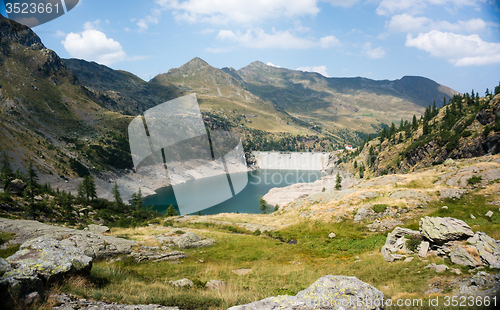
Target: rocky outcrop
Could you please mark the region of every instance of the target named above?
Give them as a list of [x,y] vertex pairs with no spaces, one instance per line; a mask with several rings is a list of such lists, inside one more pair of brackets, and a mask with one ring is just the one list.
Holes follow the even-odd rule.
[[26,187],[26,186],[23,181],[19,179],[16,179],[11,182],[10,183],[7,189],[8,192],[17,195],[22,195],[23,192]]
[[327,309],[346,309],[368,310],[385,309],[383,302],[384,294],[374,287],[368,284],[363,282],[356,277],[328,275],[320,278],[308,288],[300,292],[295,296],[284,296],[272,297],[245,305],[237,306],[229,308],[228,310],[275,310],[279,309],[296,310],[316,309],[320,310]]
[[405,255],[397,254],[391,254],[396,252],[407,253],[411,252],[406,245],[407,236],[411,237],[412,236],[416,238],[421,238],[421,234],[417,231],[405,228],[396,227],[393,232],[389,233],[387,237],[386,242],[382,248],[381,252],[387,262],[391,262],[395,260],[401,259],[406,257]]
[[454,199],[459,199],[468,192],[464,189],[443,189],[441,190],[440,191],[440,198],[443,199],[451,198]]
[[90,224],[86,229],[87,230],[94,233],[100,234],[109,233],[110,231],[110,229],[108,227],[101,225]]
[[178,307],[167,307],[154,304],[146,305],[129,305],[119,304],[113,303],[113,304],[97,301],[88,300],[84,299],[79,299],[70,295],[64,294],[58,295],[52,295],[50,299],[56,306],[53,307],[53,310],[179,310]]
[[477,232],[473,237],[468,239],[468,243],[472,244],[476,248],[483,263],[489,265],[490,267],[500,269],[500,241],[494,239],[482,232]]
[[464,221],[448,217],[444,218],[438,217],[425,217],[421,219],[419,226],[420,226],[420,233],[427,239],[432,242],[437,244],[441,244],[445,243],[449,241],[458,240],[462,240],[473,236],[474,234],[472,230]]
[[188,286],[193,287],[194,285],[193,281],[190,280],[185,278],[186,279],[182,279],[174,281],[169,281],[170,284],[176,287],[184,287]]
[[[459,288],[455,296],[459,297],[463,296],[468,298],[472,296],[475,300],[479,297],[483,298],[487,296],[491,299],[496,296],[496,306],[498,306],[498,301],[500,297],[500,273],[495,274],[491,275],[483,271],[480,271],[471,278],[466,278],[458,283]],[[496,307],[492,307],[492,309]]]
[[203,239],[198,235],[192,232],[188,232],[179,236],[175,235],[170,235],[166,234],[155,236],[155,238],[162,244],[174,244],[181,249],[191,248],[195,248],[211,246],[215,243],[215,239]]
[[253,232],[259,230],[262,232],[267,231],[272,231],[276,230],[276,227],[265,225],[253,223],[243,223],[224,221],[215,220],[211,219],[201,216],[181,216],[173,220],[180,222],[203,223],[209,223],[217,225],[226,226],[236,226],[247,230]]
[[450,258],[453,263],[464,266],[475,267],[476,267],[482,264],[481,263],[477,257],[476,258],[467,251],[466,249],[459,245],[455,245],[452,249],[449,255]]
[[60,280],[69,275],[74,274],[78,274],[89,275],[92,265],[92,259],[86,255],[78,248],[66,245],[54,239],[42,237],[27,241],[21,245],[20,250],[5,260],[10,266],[4,266],[3,271],[5,271],[0,279],[0,296],[10,303],[15,303],[24,297],[28,296],[28,301],[33,301],[39,296],[43,296],[44,292],[48,285]]
[[110,236],[105,236],[91,232],[72,229],[44,224],[36,221],[26,220],[13,220],[0,218],[0,231],[15,233],[16,237],[9,242],[12,244],[18,244],[34,238],[44,237],[48,237],[61,240],[62,244],[70,246],[74,246],[80,249],[89,257],[100,259],[112,257],[121,254],[129,254],[137,241],[123,239]]

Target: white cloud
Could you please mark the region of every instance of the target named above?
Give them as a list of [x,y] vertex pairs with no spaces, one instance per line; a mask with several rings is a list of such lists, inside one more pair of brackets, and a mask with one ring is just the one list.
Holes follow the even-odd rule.
[[270,62],[268,62],[267,65],[270,66],[278,68],[282,68],[279,66],[277,66]]
[[500,63],[500,43],[492,43],[483,41],[476,33],[468,36],[434,30],[427,33],[421,33],[415,38],[410,34],[407,35],[406,46],[413,47],[429,52],[433,56],[447,59],[451,63],[457,66],[479,65],[494,64]]
[[236,33],[230,30],[220,30],[217,36],[217,39],[222,40],[228,40],[234,42],[236,42],[245,47],[262,49],[267,48],[296,49],[306,49],[314,47],[320,47],[327,48],[339,44],[338,39],[333,36],[327,36],[318,40],[298,37],[288,31],[274,31],[270,34],[259,28],[254,29],[249,29],[245,34],[238,31]]
[[206,22],[216,24],[225,24],[229,23],[244,24],[248,24],[260,21],[284,16],[289,17],[309,15],[315,16],[319,11],[317,4],[318,0],[278,0],[268,1],[240,0],[236,1],[232,0],[156,0],[156,3],[160,5],[163,9],[172,10],[176,19],[191,22],[189,23]]
[[100,21],[85,23],[83,32],[79,33],[70,33],[66,36],[65,40],[61,42],[66,50],[72,57],[84,59],[90,61],[95,61],[105,65],[109,65],[116,62],[125,60],[127,56],[120,43],[111,38],[107,38],[106,34],[100,31],[95,29],[98,25]]
[[386,22],[386,28],[391,31],[396,32],[404,32],[408,33],[415,32],[421,32],[433,30],[441,30],[459,32],[467,32],[472,33],[482,31],[491,26],[499,27],[499,24],[491,22],[486,22],[479,18],[466,21],[459,21],[456,23],[451,23],[447,21],[433,21],[432,19],[425,17],[417,17],[404,13],[402,14],[393,16],[389,22]]
[[320,42],[321,47],[326,48],[327,48],[338,45],[339,44],[339,40],[334,36],[330,35],[330,36],[321,37]]
[[407,12],[411,14],[417,14],[422,12],[430,5],[439,5],[443,6],[447,9],[453,9],[465,6],[473,6],[477,7],[479,3],[483,3],[488,0],[382,0],[376,10],[376,14],[387,16],[400,12]]
[[146,16],[145,18],[139,19],[137,23],[136,23],[139,28],[139,32],[143,32],[149,28],[149,25],[154,24],[158,24],[159,22],[159,18],[161,15],[161,10],[157,9],[151,9],[151,14]]
[[374,48],[372,47],[371,43],[368,42],[363,45],[363,49],[366,55],[370,58],[374,59],[378,59],[382,58],[386,56],[386,52],[382,47],[378,47]]
[[329,76],[326,70],[327,70],[326,66],[322,65],[324,66],[310,66],[300,67],[295,70],[297,70],[307,72],[315,72],[320,74],[326,77],[330,77]]

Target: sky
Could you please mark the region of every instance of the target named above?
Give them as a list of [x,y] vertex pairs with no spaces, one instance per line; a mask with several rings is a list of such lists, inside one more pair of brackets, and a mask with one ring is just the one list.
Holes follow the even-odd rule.
[[[486,88],[492,89],[500,83],[500,1],[492,0],[140,0],[80,0],[76,7],[59,18],[33,28],[47,48],[53,49],[61,58],[78,58],[103,64],[115,69],[128,71],[147,81],[156,75],[178,67],[198,56],[216,68],[231,67],[238,69],[258,60],[273,66],[316,72],[328,77],[363,77],[379,80],[395,80],[407,75],[424,76],[462,93],[474,90],[484,95]],[[5,16],[5,7],[0,0],[0,13]]]

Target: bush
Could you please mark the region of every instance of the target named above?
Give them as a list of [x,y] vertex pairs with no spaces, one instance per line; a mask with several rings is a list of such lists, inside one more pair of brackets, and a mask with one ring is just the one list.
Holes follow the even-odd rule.
[[468,185],[472,185],[476,184],[481,183],[482,179],[482,176],[474,176],[476,175],[473,176],[468,179],[467,178],[467,183]]
[[198,279],[194,279],[193,281],[194,287],[199,288],[205,288],[206,286],[207,281],[202,281]]
[[406,241],[406,246],[410,251],[415,252],[420,244],[422,240],[419,237],[415,236],[405,236],[410,238]]
[[261,231],[259,230],[257,230],[252,233],[252,234],[256,236],[257,236],[261,235]]
[[372,210],[377,213],[381,213],[385,211],[386,210],[388,206],[384,204],[377,204],[372,206]]
[[173,233],[180,235],[185,234],[185,232],[181,230],[177,230]]

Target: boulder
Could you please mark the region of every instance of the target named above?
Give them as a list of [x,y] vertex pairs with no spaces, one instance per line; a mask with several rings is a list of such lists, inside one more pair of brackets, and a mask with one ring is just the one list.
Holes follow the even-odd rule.
[[2,276],[11,269],[11,267],[9,263],[2,258],[0,258],[0,276]]
[[92,266],[92,258],[84,254],[82,250],[75,247],[63,244],[57,240],[46,237],[42,237],[25,242],[15,254],[5,259],[13,268],[2,275],[7,278],[9,277],[36,276],[48,280],[69,274],[89,274]]
[[188,279],[180,279],[182,280],[170,281],[169,282],[170,284],[176,287],[183,287],[188,286],[193,287],[194,285],[193,281],[192,281]]
[[425,269],[430,268],[434,270],[438,273],[444,272],[444,271],[449,269],[449,267],[443,264],[439,265],[433,263],[424,267]]
[[422,241],[420,244],[418,254],[419,257],[424,258],[428,255],[428,251],[430,246],[430,243],[426,241]]
[[461,282],[459,289],[455,296],[460,297],[464,296],[468,298],[469,297],[473,297],[476,301],[478,297],[483,299],[488,296],[492,302],[496,296],[497,305],[500,297],[500,273],[492,274],[492,275],[482,271],[480,271],[471,278]]
[[388,234],[386,242],[382,248],[381,252],[384,257],[385,261],[390,262],[407,257],[403,255],[390,254],[398,251],[408,253],[409,251],[406,246],[406,240],[405,236],[414,236],[418,238],[421,238],[420,232],[405,228],[396,227],[392,232]]
[[474,235],[472,230],[464,221],[449,217],[442,218],[440,217],[425,217],[420,220],[419,230],[422,236],[432,242],[437,244],[441,244],[445,243],[449,241],[465,239]]
[[441,190],[440,191],[440,198],[442,199],[451,198],[455,199],[459,199],[468,192],[464,189],[443,189]]
[[490,217],[491,218],[492,217],[494,213],[492,211],[488,211],[485,215],[486,217]]
[[159,235],[154,237],[162,244],[173,244],[177,245],[180,249],[193,248],[206,247],[211,246],[215,243],[215,239],[203,239],[198,235],[192,232],[188,232],[178,236]]
[[479,253],[481,259],[484,263],[489,265],[491,268],[495,268],[500,269],[500,241],[498,241],[485,234],[484,232],[476,232],[476,234],[471,238],[467,240],[470,244],[474,245]]
[[16,179],[12,181],[11,181],[8,187],[8,192],[17,195],[22,195],[23,192],[26,187],[25,183],[21,180],[20,179]]
[[332,232],[328,235],[328,239],[329,237],[331,239],[336,237],[336,234]]
[[308,288],[300,292],[295,296],[284,296],[272,297],[245,305],[232,307],[227,310],[269,310],[286,309],[290,310],[309,309],[316,309],[320,310],[333,309],[340,309],[349,310],[353,309],[362,310],[369,310],[385,309],[383,301],[384,297],[383,293],[374,287],[368,284],[363,282],[356,277],[328,275],[320,278]]
[[110,229],[108,227],[100,225],[90,224],[88,227],[88,231],[93,232],[98,234],[109,233],[110,231]]
[[144,305],[130,305],[111,303],[107,303],[99,301],[90,300],[84,299],[79,299],[69,295],[63,294],[58,295],[51,295],[50,298],[52,303],[56,305],[51,309],[56,310],[87,310],[91,309],[96,310],[179,310],[178,307],[167,307],[154,304]]
[[224,281],[216,280],[210,280],[210,281],[206,283],[206,288],[211,289],[221,289],[226,287],[226,283]]
[[[452,248],[452,249],[449,255],[450,258],[453,263],[464,266],[476,267],[481,265],[481,263],[478,256],[477,260],[474,256],[473,256],[461,246],[457,245]],[[474,247],[470,247],[475,251],[476,251],[477,254],[477,251]]]

